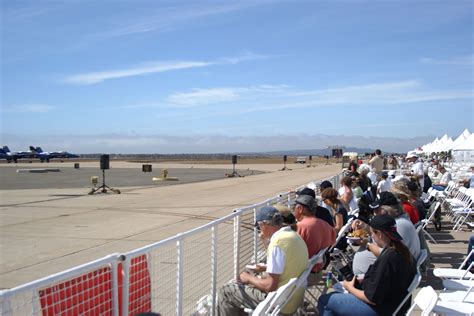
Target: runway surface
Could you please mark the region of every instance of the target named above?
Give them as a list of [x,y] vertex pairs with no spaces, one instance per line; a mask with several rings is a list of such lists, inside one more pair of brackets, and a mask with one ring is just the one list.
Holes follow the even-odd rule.
[[[65,188],[83,188],[86,190],[92,188],[91,177],[97,176],[99,181],[99,185],[103,184],[102,172],[99,168],[91,167],[84,167],[77,169],[72,168],[70,164],[57,167],[52,167],[44,164],[39,167],[32,167],[29,165],[20,165],[16,168],[8,167],[0,167],[0,190],[37,189],[52,188],[50,189]],[[228,170],[207,168],[194,168],[189,167],[179,168],[165,168],[168,172],[169,177],[176,177],[179,181],[153,181],[152,177],[160,177],[162,168],[155,168],[149,173],[142,172],[141,165],[136,164],[136,168],[113,168],[105,171],[105,183],[113,188],[132,187],[155,186],[163,186],[220,179],[225,178],[225,173],[232,173],[232,169]],[[262,171],[250,170],[236,170],[240,175],[245,176],[262,173]]]
[[[230,165],[153,164],[153,174],[142,174],[140,164],[113,162],[106,175],[107,183],[120,189],[122,194],[105,194],[89,195],[91,174],[100,176],[99,162],[81,163],[80,170],[74,170],[72,163],[0,164],[3,186],[0,191],[0,288],[10,288],[99,258],[112,253],[129,251],[192,229],[228,214],[236,208],[251,205],[311,181],[331,176],[340,171],[340,165],[319,165],[310,169],[303,165],[291,166],[292,170],[280,171],[280,164],[238,166],[242,173],[254,171],[254,175],[238,178],[225,178],[224,174],[233,171]],[[162,168],[168,168],[171,176],[178,176],[183,171],[182,179],[189,176],[188,183],[159,186],[147,182],[154,176],[158,176]],[[17,168],[60,168],[61,172],[30,174],[16,173]]]

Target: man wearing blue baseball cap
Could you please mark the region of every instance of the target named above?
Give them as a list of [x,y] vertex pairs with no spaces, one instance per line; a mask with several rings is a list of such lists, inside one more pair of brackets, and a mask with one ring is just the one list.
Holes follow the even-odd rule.
[[[248,308],[255,309],[258,304],[265,299],[266,295],[270,292],[275,291],[281,286],[286,284],[291,278],[298,277],[305,270],[308,260],[308,252],[306,244],[300,236],[288,226],[283,226],[283,220],[281,215],[277,209],[271,206],[267,206],[260,209],[256,212],[256,219],[255,226],[261,233],[262,238],[270,240],[267,250],[267,263],[264,275],[257,276],[252,272],[245,271],[241,273],[236,283],[232,282],[225,285],[219,290],[218,295],[217,314],[221,316],[224,315],[247,315],[243,309]],[[293,314],[300,305],[304,294],[304,289],[299,289],[297,293],[290,299],[281,312],[285,314]],[[263,272],[260,268],[258,264],[256,272]]]

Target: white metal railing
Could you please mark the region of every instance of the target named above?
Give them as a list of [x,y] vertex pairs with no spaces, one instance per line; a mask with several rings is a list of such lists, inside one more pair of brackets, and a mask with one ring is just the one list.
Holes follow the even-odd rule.
[[[290,204],[295,198],[295,192],[287,192],[255,204],[234,210],[231,214],[189,231],[123,254],[113,254],[100,259],[24,285],[0,292],[0,315],[76,315],[80,314],[101,315],[135,315],[139,313],[152,311],[167,315],[192,315],[196,309],[196,303],[200,298],[208,296],[209,300],[205,300],[215,316],[217,290],[230,280],[236,278],[244,265],[250,262],[256,262],[263,250],[254,226],[256,210],[263,206],[278,203]],[[306,184],[316,188],[319,193],[318,182],[325,180],[332,182],[335,188],[339,187],[341,173],[329,178]]]

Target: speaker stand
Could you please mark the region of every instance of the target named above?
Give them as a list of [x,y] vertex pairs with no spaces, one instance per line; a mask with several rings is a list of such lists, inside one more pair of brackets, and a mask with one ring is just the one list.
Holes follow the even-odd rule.
[[233,172],[230,174],[225,173],[227,174],[225,174],[227,178],[228,177],[244,177],[237,172],[236,171],[235,167],[235,163],[233,163]]
[[108,190],[113,192],[114,193],[119,194],[121,193],[119,189],[115,189],[108,186],[105,182],[105,171],[106,170],[102,169],[103,178],[103,182],[101,186],[92,188],[90,192],[87,194],[91,195],[95,193],[100,190],[101,191],[97,193],[107,193],[108,191]]
[[287,170],[291,171],[292,169],[286,167],[286,161],[284,161],[284,166],[281,170],[280,168],[280,171],[284,171]]

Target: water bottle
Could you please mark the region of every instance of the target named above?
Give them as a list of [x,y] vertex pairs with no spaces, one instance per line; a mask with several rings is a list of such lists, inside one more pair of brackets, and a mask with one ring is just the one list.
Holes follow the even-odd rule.
[[326,287],[328,288],[332,286],[332,272],[330,271],[328,271],[326,277]]

